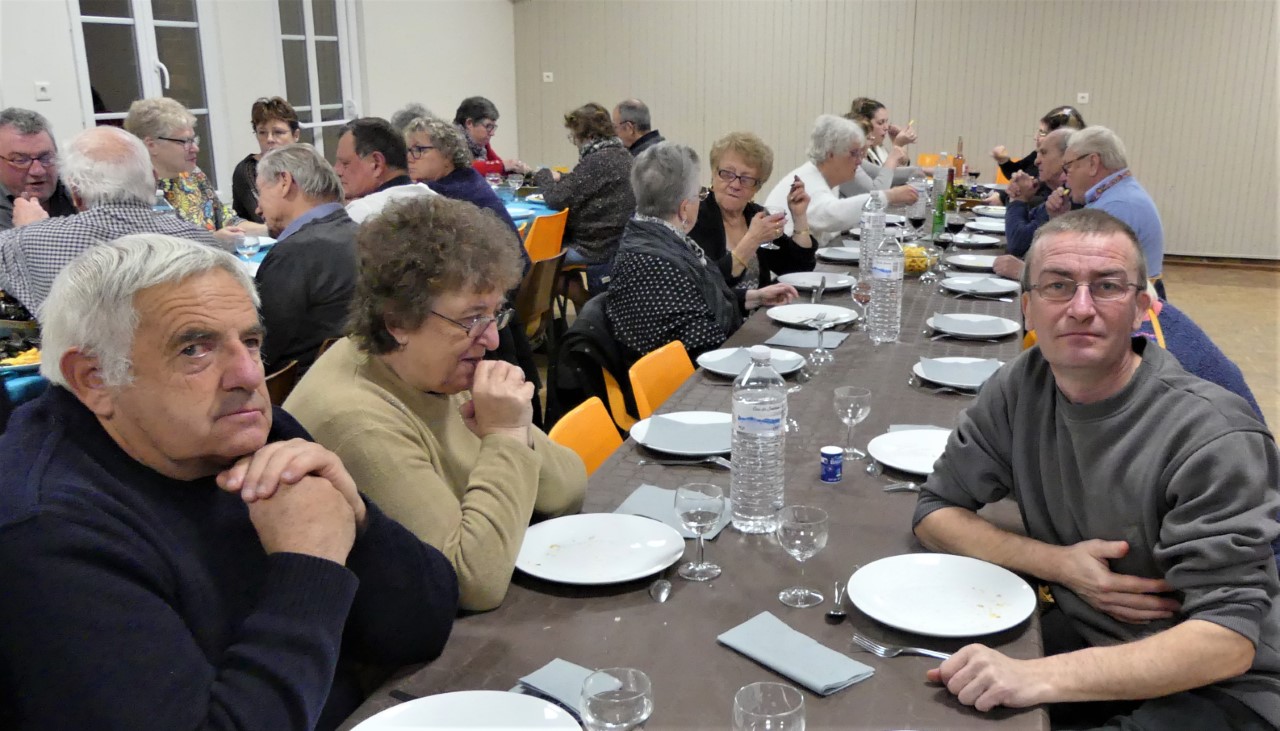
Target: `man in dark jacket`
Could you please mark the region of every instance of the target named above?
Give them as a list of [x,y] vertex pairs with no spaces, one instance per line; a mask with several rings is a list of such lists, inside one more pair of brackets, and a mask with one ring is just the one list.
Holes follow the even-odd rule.
[[270,232],[278,239],[274,248],[267,254],[255,276],[262,299],[262,317],[268,333],[263,350],[263,360],[269,373],[295,359],[303,373],[317,357],[318,348],[327,338],[340,337],[355,284],[357,265],[354,241],[357,228],[342,206],[342,185],[335,171],[314,148],[306,144],[294,144],[268,152],[259,162],[257,183],[260,209]]
[[612,111],[612,119],[615,131],[634,158],[649,148],[664,140],[659,131],[651,128],[651,120],[649,108],[639,99],[629,99],[618,104]]

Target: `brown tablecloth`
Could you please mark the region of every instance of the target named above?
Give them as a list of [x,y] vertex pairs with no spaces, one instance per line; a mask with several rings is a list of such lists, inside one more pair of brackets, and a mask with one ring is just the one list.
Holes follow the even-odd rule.
[[[505,603],[493,612],[459,619],[442,657],[427,666],[402,671],[369,699],[344,725],[344,729],[397,702],[387,695],[392,688],[416,695],[475,689],[509,689],[523,676],[557,657],[588,667],[628,666],[643,669],[654,681],[655,709],[647,729],[726,728],[730,723],[733,694],[744,684],[781,677],[716,642],[716,636],[766,609],[801,632],[876,669],[874,677],[825,698],[805,691],[809,728],[884,729],[1048,728],[1047,714],[1041,709],[979,713],[957,703],[945,689],[925,682],[925,672],[939,661],[907,656],[886,660],[852,650],[849,635],[855,629],[882,640],[956,651],[970,640],[944,640],[895,631],[861,614],[846,600],[851,620],[834,627],[824,622],[834,579],[847,580],[856,567],[887,556],[923,550],[909,531],[915,495],[882,493],[881,486],[904,475],[867,476],[856,462],[838,485],[819,481],[819,447],[844,444],[844,428],[834,413],[832,389],[840,385],[863,385],[873,392],[872,414],[859,427],[854,441],[861,447],[893,424],[933,424],[949,428],[972,397],[930,393],[908,385],[911,365],[922,356],[959,355],[1012,359],[1020,350],[1020,334],[997,342],[932,341],[923,331],[925,319],[935,312],[988,313],[1019,320],[1018,303],[955,298],[911,278],[906,281],[900,342],[874,347],[860,329],[835,350],[835,361],[789,397],[790,414],[802,424],[799,437],[788,436],[786,503],[820,505],[831,515],[828,547],[804,565],[805,584],[821,588],[829,600],[816,608],[797,610],[781,605],[777,592],[800,581],[800,566],[768,536],[747,536],[728,528],[707,546],[708,557],[723,566],[723,576],[704,585],[681,580],[668,568],[675,589],[666,604],[655,604],[646,591],[653,577],[618,585],[584,587],[547,583],[517,572]],[[688,482],[709,480],[728,488],[728,472],[697,467],[638,466],[645,451],[630,440],[591,477],[585,512],[611,511],[642,482],[669,488]],[[730,381],[699,371],[659,411],[731,410]],[[1012,630],[976,639],[1017,658],[1039,657],[1044,652],[1034,616]],[[762,343],[779,328],[757,311],[726,345]],[[1002,504],[993,519],[1012,528],[1019,525],[1016,508]],[[824,303],[850,303],[848,290],[828,293]],[[818,270],[849,271],[849,267],[820,264]],[[692,558],[696,549],[690,540],[685,557]]]

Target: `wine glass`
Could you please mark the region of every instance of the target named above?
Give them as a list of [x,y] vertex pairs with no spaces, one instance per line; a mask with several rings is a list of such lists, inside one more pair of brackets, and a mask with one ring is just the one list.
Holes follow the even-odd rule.
[[[804,562],[825,548],[828,538],[828,517],[826,511],[819,508],[801,505],[784,507],[779,511],[776,535],[779,542],[790,555],[801,563],[801,585],[804,581]],[[798,585],[783,590],[779,594],[779,600],[785,605],[796,608],[814,607],[824,601],[824,596],[817,590]]]
[[235,239],[235,252],[240,256],[246,259],[251,258],[259,252],[261,245],[259,237],[255,236],[240,236]]
[[799,690],[787,684],[774,682],[755,682],[742,687],[735,693],[733,709],[733,731],[805,731],[805,709],[803,695]]
[[855,425],[865,420],[871,411],[871,392],[866,388],[854,386],[843,386],[835,388],[834,395],[834,406],[836,415],[847,426],[845,456],[846,460],[859,461],[867,457],[866,453],[853,446],[853,434]]
[[869,279],[859,281],[852,286],[851,294],[853,301],[859,305],[860,311],[859,323],[864,330],[867,326],[868,313],[867,309],[872,297],[872,283]]
[[824,341],[825,337],[825,331],[834,324],[834,317],[827,313],[819,313],[810,321],[810,325],[818,331],[818,346],[809,354],[808,361],[815,368],[820,368],[834,361],[834,357],[830,350],[826,349]]
[[703,483],[690,483],[677,488],[675,492],[674,503],[675,512],[683,525],[697,536],[697,560],[680,566],[677,573],[684,579],[695,581],[706,581],[718,577],[722,570],[720,566],[705,561],[704,548],[704,535],[712,531],[722,518],[726,507],[725,495],[723,489],[713,484]]
[[653,707],[653,694],[650,678],[641,670],[630,668],[609,668],[594,672],[583,681],[581,710],[583,723],[588,731],[620,731],[642,727],[652,713]]
[[[781,213],[785,216],[789,216],[789,208],[784,205],[782,206],[771,206],[765,208],[770,217]],[[779,246],[771,241],[766,241],[759,246],[758,249],[771,250],[778,250]],[[785,227],[785,218],[784,225]]]
[[487,183],[492,189],[496,189],[503,185],[503,177],[501,173],[492,172],[485,175],[485,179]]
[[980,176],[980,172],[973,170],[969,170],[967,174],[970,179],[970,187],[971,189],[978,186]]

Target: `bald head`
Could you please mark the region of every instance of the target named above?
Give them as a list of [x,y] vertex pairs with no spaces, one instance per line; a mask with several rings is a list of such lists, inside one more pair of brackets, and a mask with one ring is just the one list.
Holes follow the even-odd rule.
[[62,177],[75,196],[78,206],[84,210],[106,203],[139,203],[148,205],[154,200],[155,186],[150,156],[143,142],[135,136],[118,128],[102,126],[88,129],[71,139],[61,158]]

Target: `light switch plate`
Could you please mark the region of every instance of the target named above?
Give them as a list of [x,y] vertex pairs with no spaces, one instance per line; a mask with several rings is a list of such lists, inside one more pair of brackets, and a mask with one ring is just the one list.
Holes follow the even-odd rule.
[[34,84],[34,97],[36,101],[51,101],[51,87],[50,82],[44,81],[36,81]]
[[554,83],[554,76],[553,72],[542,72],[542,79],[544,83]]
[[1090,94],[1087,92],[1080,92],[1076,94],[1077,104],[1082,104],[1080,105],[1088,104],[1090,100]]

